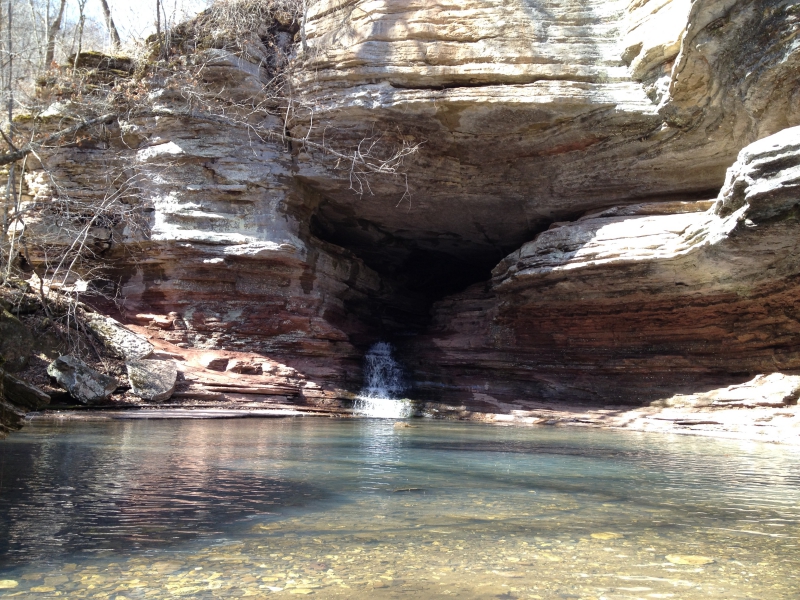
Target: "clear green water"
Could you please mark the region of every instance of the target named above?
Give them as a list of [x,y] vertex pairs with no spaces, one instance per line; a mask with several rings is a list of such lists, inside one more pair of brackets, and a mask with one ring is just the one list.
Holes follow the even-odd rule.
[[571,429],[498,427],[461,423],[414,421],[415,428],[393,428],[393,421],[305,419],[276,420],[67,422],[62,425],[38,423],[0,443],[0,598],[226,598],[307,595],[324,598],[540,598],[613,599],[653,598],[800,599],[800,455],[788,447],[675,436]]

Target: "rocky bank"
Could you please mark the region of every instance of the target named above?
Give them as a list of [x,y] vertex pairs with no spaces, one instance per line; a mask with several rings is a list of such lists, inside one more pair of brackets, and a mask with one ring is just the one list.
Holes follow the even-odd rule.
[[[758,401],[794,412],[800,360],[799,250],[800,156],[800,2],[784,0],[479,0],[323,0],[312,5],[302,31],[285,20],[268,23],[237,48],[205,48],[168,65],[203,64],[201,87],[242,106],[275,105],[269,89],[276,43],[290,54],[291,114],[252,111],[239,120],[199,114],[185,87],[178,93],[169,74],[142,79],[151,110],[109,121],[103,143],[74,144],[35,164],[25,175],[26,200],[41,216],[29,231],[58,231],[46,208],[67,193],[100,204],[117,184],[108,180],[108,164],[118,165],[138,182],[129,202],[141,210],[143,224],[106,223],[92,230],[92,241],[103,255],[118,302],[89,301],[147,338],[181,373],[172,404],[300,407],[306,410],[346,411],[361,385],[363,354],[376,340],[392,340],[407,371],[410,396],[447,414],[513,414],[561,404],[699,407],[713,412],[723,390],[739,385],[742,410]],[[370,148],[379,157],[404,144],[420,148],[393,173],[365,173],[340,158]],[[51,130],[78,117],[76,103],[61,100],[36,119]],[[764,377],[782,378],[780,390],[764,394]],[[255,121],[281,136],[254,136]]]

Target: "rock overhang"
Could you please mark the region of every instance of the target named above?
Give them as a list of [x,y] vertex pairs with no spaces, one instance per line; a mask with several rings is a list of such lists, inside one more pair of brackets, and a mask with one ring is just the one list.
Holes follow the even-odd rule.
[[[367,192],[353,193],[351,176],[328,168],[320,161],[299,163],[298,176],[323,195],[316,216],[322,234],[349,248],[385,274],[404,273],[412,255],[445,253],[457,262],[482,263],[508,253],[556,221],[575,219],[588,211],[616,205],[713,197],[723,183],[725,172],[742,146],[797,120],[798,110],[789,102],[766,102],[763,88],[785,91],[798,56],[791,50],[791,2],[759,10],[739,1],[649,2],[464,2],[319,2],[309,13],[308,44],[295,85],[306,111],[299,111],[294,131],[313,137],[315,121],[331,145],[346,150],[377,139],[387,149],[404,141],[423,144],[406,165],[406,178],[371,178]],[[774,63],[753,62],[758,52],[782,57]]]
[[[591,390],[591,370],[657,379],[644,357],[659,356],[684,382],[705,368],[686,358],[703,344],[681,345],[645,319],[669,323],[679,301],[690,307],[682,340],[712,336],[729,325],[738,309],[755,316],[766,302],[783,302],[791,291],[775,289],[773,273],[751,261],[752,282],[739,281],[711,300],[713,274],[737,268],[738,257],[754,256],[742,223],[725,255],[707,256],[703,270],[673,256],[686,277],[652,277],[660,256],[692,242],[681,224],[707,211],[740,147],[799,120],[795,99],[797,56],[789,36],[788,2],[751,4],[776,10],[761,14],[746,2],[699,0],[690,6],[680,27],[650,41],[625,24],[626,2],[352,2],[319,4],[365,12],[375,24],[391,12],[392,25],[368,25],[369,54],[343,43],[330,54],[298,57],[302,74],[293,82],[298,106],[288,131],[296,141],[251,137],[247,125],[206,121],[181,107],[179,95],[157,94],[158,117],[137,119],[131,162],[144,172],[168,160],[173,170],[148,179],[141,194],[151,216],[150,238],[125,238],[143,254],[122,288],[133,314],[154,315],[172,326],[157,333],[172,343],[218,351],[243,348],[325,376],[330,385],[358,387],[358,360],[375,338],[416,332],[433,350],[408,342],[425,386],[448,394],[452,384],[427,375],[428,368],[467,365],[484,378],[506,378],[524,392],[535,379],[551,391],[577,372],[584,390]],[[300,142],[311,130],[310,140],[323,131],[330,148],[347,152],[366,140],[382,152],[403,143],[425,142],[400,173],[370,176],[356,194],[349,169]],[[568,231],[593,231],[577,248],[556,249],[574,256],[543,275],[533,263],[509,269],[514,252],[541,249]],[[231,101],[251,93],[254,69],[235,60],[215,60],[213,84],[232,85]],[[679,16],[687,2],[633,2],[639,23],[656,23],[667,9]],[[658,296],[627,321],[615,303],[637,285],[643,299],[651,291]],[[760,333],[745,327],[743,353],[755,348],[749,367],[766,364],[771,351]],[[539,6],[574,12],[562,25],[537,23],[524,8]],[[63,161],[50,166],[90,190],[97,175]],[[644,223],[651,231],[621,256],[612,256],[615,243]],[[712,362],[729,375],[734,359],[721,355]],[[457,336],[440,335],[443,328],[472,336],[465,350]],[[761,243],[765,252],[785,250],[774,236]],[[793,329],[777,316],[780,345]],[[309,45],[314,47],[320,16],[309,25]],[[491,44],[466,31],[486,26]],[[626,331],[618,340],[602,330],[616,327]],[[686,300],[689,291],[709,306],[699,307]],[[580,38],[597,34],[602,43],[580,43]],[[767,285],[760,293],[753,284],[760,276]],[[425,26],[429,10],[442,13]],[[408,60],[410,47],[424,58]],[[491,297],[500,288],[512,298]]]

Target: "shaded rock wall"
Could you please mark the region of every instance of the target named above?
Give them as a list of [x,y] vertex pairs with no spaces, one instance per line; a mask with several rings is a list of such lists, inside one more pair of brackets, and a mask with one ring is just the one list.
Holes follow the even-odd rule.
[[798,204],[800,200],[800,128],[791,128],[744,148],[729,174],[716,202],[681,202],[634,205],[597,212],[570,223],[556,225],[498,263],[490,283],[481,284],[436,305],[433,331],[412,344],[421,392],[436,396],[444,386],[470,405],[510,402],[525,406],[526,399],[577,399],[590,401],[638,403],[715,387],[764,372],[800,369],[800,281]]

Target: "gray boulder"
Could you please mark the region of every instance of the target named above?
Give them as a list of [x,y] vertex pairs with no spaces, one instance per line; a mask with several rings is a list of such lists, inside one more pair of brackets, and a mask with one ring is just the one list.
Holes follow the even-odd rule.
[[114,319],[97,313],[93,313],[86,316],[85,321],[90,330],[98,337],[109,350],[119,357],[127,361],[148,358],[155,348],[144,337],[131,331]]
[[61,356],[48,366],[47,373],[62,387],[67,390],[78,401],[87,404],[98,403],[109,398],[120,383],[114,378],[103,374],[93,369],[75,357],[69,356]]
[[175,390],[178,370],[176,365],[172,361],[152,360],[131,360],[126,363],[127,372],[133,393],[143,399],[157,402],[166,400],[171,397]]
[[25,410],[0,398],[0,441],[10,432],[21,428],[23,424],[26,412]]
[[51,397],[35,386],[19,379],[0,369],[0,377],[2,380],[2,397],[14,405],[29,410],[39,410],[50,403]]
[[0,440],[9,432],[20,429],[24,421],[25,414],[30,410],[39,410],[50,402],[50,397],[38,388],[19,379],[0,369]]

